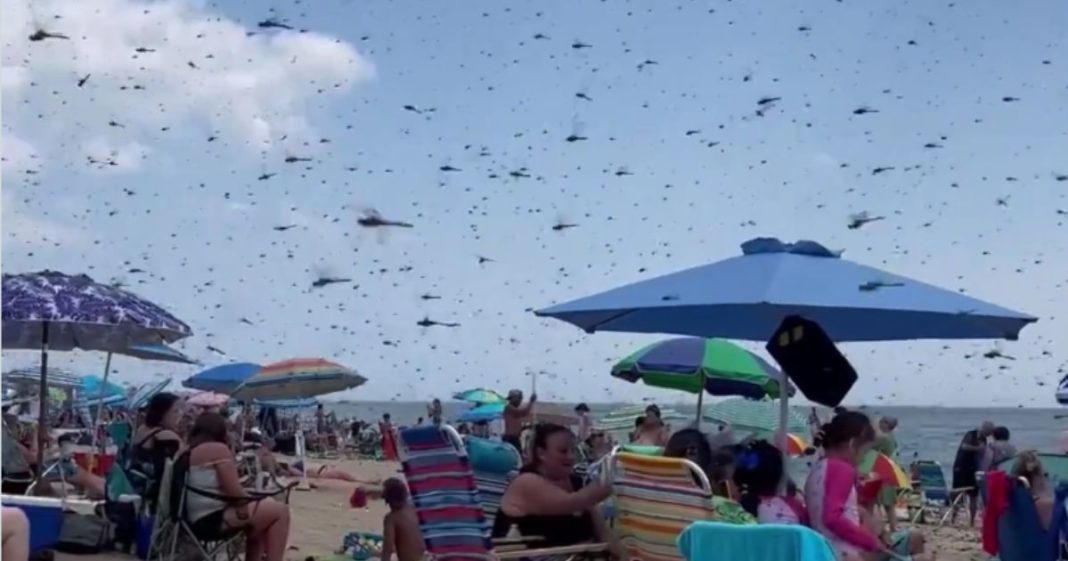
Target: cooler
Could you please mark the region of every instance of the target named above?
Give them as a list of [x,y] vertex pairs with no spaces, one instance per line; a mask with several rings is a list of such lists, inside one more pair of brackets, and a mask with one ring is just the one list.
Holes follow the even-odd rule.
[[0,501],[4,506],[17,508],[23,511],[28,518],[30,530],[30,538],[29,543],[31,553],[53,548],[59,540],[64,518],[64,512],[61,500],[53,498],[7,495],[2,495]]

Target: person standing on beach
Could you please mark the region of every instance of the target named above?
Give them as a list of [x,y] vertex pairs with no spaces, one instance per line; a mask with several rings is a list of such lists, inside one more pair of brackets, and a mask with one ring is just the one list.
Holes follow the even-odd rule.
[[524,423],[531,415],[537,399],[536,394],[532,394],[529,401],[526,405],[522,405],[523,399],[522,391],[514,389],[508,392],[506,404],[503,412],[504,430],[502,436],[503,441],[512,445],[522,454],[523,450],[520,437]]
[[[889,458],[896,461],[896,450],[897,446],[896,439],[893,433],[898,423],[897,418],[886,416],[879,419],[873,448],[876,452],[883,454]],[[898,487],[885,483],[880,489],[876,503],[884,508],[887,522],[891,533],[897,532],[897,518],[895,510]]]
[[442,404],[440,399],[436,398],[427,406],[427,416],[436,427],[442,424],[443,411]]
[[589,408],[586,403],[579,403],[574,409],[575,412],[579,420],[578,427],[578,432],[577,436],[580,442],[584,442],[591,436],[592,430],[592,421],[589,417]]
[[[970,526],[974,528],[978,499],[977,472],[980,468],[980,463],[986,451],[986,444],[988,437],[992,434],[995,427],[990,421],[984,421],[979,428],[966,432],[958,448],[953,468],[953,480],[952,485],[954,493],[964,493],[968,496],[969,519]],[[953,502],[953,507],[951,513],[951,520],[955,523],[959,507],[959,502]]]

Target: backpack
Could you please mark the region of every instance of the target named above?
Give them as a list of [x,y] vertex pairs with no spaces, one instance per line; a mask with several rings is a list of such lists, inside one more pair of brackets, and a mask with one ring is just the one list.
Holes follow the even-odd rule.
[[65,513],[63,523],[58,542],[55,547],[57,551],[65,553],[82,555],[95,554],[108,549],[111,543],[111,525],[106,519],[96,516],[85,515],[74,513]]

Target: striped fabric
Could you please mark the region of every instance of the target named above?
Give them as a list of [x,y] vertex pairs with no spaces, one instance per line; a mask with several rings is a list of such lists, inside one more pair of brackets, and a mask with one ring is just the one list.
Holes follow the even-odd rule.
[[[711,500],[712,493],[707,481],[697,466],[684,459],[647,456],[619,452],[613,458],[613,496],[615,512],[615,530],[626,552],[628,560],[655,561],[678,561],[682,559],[676,545],[677,536],[695,520],[710,520],[714,518]],[[701,484],[695,482],[695,471]]]
[[460,437],[449,425],[410,428],[399,432],[399,455],[428,553],[436,559],[451,561],[489,561],[493,559],[487,524],[474,478]]

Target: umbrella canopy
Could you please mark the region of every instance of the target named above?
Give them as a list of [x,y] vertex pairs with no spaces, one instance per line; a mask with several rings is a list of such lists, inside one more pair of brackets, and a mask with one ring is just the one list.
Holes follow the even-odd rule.
[[40,349],[44,338],[44,325],[48,325],[47,346],[53,350],[99,350],[120,353],[137,345],[171,343],[191,335],[191,330],[187,325],[157,305],[121,288],[98,283],[85,275],[71,275],[50,271],[36,273],[4,274],[2,278],[2,346],[6,349]]
[[807,446],[803,438],[795,434],[790,433],[786,435],[786,454],[790,456],[800,456],[805,453]]
[[494,403],[501,403],[505,401],[504,397],[492,390],[479,388],[477,389],[471,389],[455,393],[452,399],[479,404]]
[[182,386],[193,389],[223,393],[232,393],[248,378],[260,370],[263,366],[253,363],[231,363],[213,367],[200,371],[182,382]]
[[[619,408],[601,417],[596,421],[595,425],[599,430],[608,431],[630,431],[635,429],[635,418],[645,416],[645,405],[634,405]],[[661,407],[661,420],[665,423],[688,421],[687,417],[674,409]]]
[[457,420],[464,423],[485,422],[493,421],[502,417],[505,406],[503,401],[498,403],[489,403],[475,406],[469,409],[459,416]]
[[135,345],[119,353],[121,354],[144,360],[163,362],[171,362],[185,364],[196,364],[197,362],[178,350],[166,345],[158,344],[144,345]]
[[573,324],[589,332],[670,333],[684,335],[766,341],[786,317],[796,315],[818,322],[835,341],[873,341],[931,339],[1017,338],[1019,331],[1037,318],[941,288],[841,259],[839,255],[810,240],[788,245],[774,238],[759,238],[743,243],[741,256],[635,283],[534,312],[539,316],[556,318]]
[[[81,385],[81,378],[63,369],[57,368],[48,368],[46,374],[46,382],[49,387],[72,389],[78,389]],[[40,383],[41,373],[40,368],[24,368],[13,370],[3,373],[2,380],[5,385],[28,384],[32,384],[36,385]]]
[[611,375],[633,383],[640,380],[650,386],[697,393],[703,390],[712,395],[735,395],[758,399],[766,396],[778,397],[783,376],[776,368],[759,356],[731,342],[719,339],[687,338],[675,338],[649,345],[626,357],[612,368]]
[[227,404],[230,398],[228,395],[209,391],[205,391],[190,396],[186,399],[186,403],[193,406],[206,407],[220,407]]
[[126,392],[121,386],[113,383],[104,381],[101,377],[93,375],[81,376],[78,392],[78,401],[84,401],[97,400],[103,398],[106,400],[117,396],[125,400]]
[[859,473],[872,476],[881,480],[887,485],[902,489],[912,489],[911,480],[909,476],[896,462],[886,455],[870,449],[861,461],[857,468]]
[[132,410],[138,410],[148,403],[151,398],[163,391],[170,382],[170,379],[165,379],[155,382],[151,382],[141,386],[130,396],[127,407]]
[[254,405],[265,408],[286,409],[303,409],[317,406],[321,402],[314,398],[304,398],[300,399],[268,400],[253,400]]
[[[769,436],[780,428],[780,405],[776,402],[764,400],[753,400],[741,398],[734,398],[707,405],[703,412],[703,419],[715,423],[730,425],[733,431],[737,433],[756,433],[762,436]],[[805,417],[791,408],[787,420],[787,432],[792,433],[805,433],[807,429],[807,423]]]
[[292,359],[264,366],[257,372],[245,380],[232,394],[235,399],[244,400],[265,399],[269,400],[306,398],[345,390],[357,387],[365,383],[367,379],[354,371],[327,360],[319,358],[312,359]]

